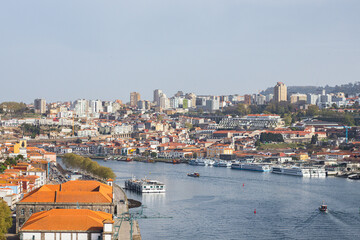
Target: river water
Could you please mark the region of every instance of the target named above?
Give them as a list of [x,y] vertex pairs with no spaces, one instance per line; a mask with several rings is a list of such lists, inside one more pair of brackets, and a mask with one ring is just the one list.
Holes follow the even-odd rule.
[[[145,205],[143,215],[147,217],[139,219],[139,225],[143,240],[172,239],[360,239],[360,181],[356,181],[332,177],[324,178],[305,178],[267,173],[255,172],[212,167],[192,166],[184,164],[175,165],[163,163],[122,162],[98,160],[99,164],[112,168],[117,176],[116,183],[124,187],[124,181],[132,177],[154,179],[165,182],[167,191],[163,194],[138,194],[127,191],[128,198],[139,200]],[[318,209],[323,200],[328,206],[329,213],[321,213]],[[187,173],[196,171],[200,173],[200,178],[187,177]]]

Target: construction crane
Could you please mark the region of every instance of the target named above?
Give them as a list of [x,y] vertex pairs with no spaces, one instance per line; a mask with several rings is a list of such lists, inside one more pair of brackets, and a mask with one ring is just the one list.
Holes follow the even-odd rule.
[[148,216],[143,214],[143,210],[144,206],[141,206],[141,208],[139,211],[133,212],[125,212],[123,213],[119,216],[118,217],[114,217],[115,220],[119,220],[119,223],[114,225],[115,234],[114,235],[114,239],[118,239],[118,237],[123,220],[124,221],[128,221],[130,224],[130,240],[133,240],[133,224],[135,220],[141,219],[145,219],[164,218],[173,218],[171,217],[160,216],[160,214],[157,216]]

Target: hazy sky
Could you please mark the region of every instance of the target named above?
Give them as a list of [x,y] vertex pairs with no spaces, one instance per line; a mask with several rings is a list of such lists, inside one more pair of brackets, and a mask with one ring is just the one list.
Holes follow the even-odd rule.
[[1,86],[0,101],[12,100],[30,102],[35,98],[45,98],[49,101],[72,100],[79,98],[129,101],[129,92],[134,91],[140,92],[142,99],[152,99],[153,90],[160,87],[169,97],[179,90],[201,94],[235,94],[254,93],[282,81],[287,85],[332,85],[360,81],[360,0],[169,0],[72,0],[50,1],[25,0],[21,1],[8,0],[0,2],[0,78]]

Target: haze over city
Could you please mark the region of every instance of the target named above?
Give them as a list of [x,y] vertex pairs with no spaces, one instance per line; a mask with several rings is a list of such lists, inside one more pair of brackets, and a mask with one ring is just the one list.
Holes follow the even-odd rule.
[[359,80],[360,47],[359,1],[324,1],[318,0],[272,1],[268,0],[204,1],[141,1],[62,1],[58,2],[40,1],[3,1],[0,6],[0,27],[1,31],[0,46],[0,80],[6,91],[2,91],[1,101],[18,101],[31,102],[36,98],[45,98],[49,101],[72,100],[79,98],[112,100],[119,99],[128,100],[130,91],[139,91],[144,99],[152,99],[153,89],[159,88],[171,95],[181,90],[198,94],[250,94],[274,85],[279,80],[289,85],[335,85]]

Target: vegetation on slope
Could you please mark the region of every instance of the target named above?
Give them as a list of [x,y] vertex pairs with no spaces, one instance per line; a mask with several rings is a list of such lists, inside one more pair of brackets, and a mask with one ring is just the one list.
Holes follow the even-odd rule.
[[63,163],[68,167],[81,170],[104,179],[115,178],[116,178],[116,176],[112,170],[111,168],[101,166],[95,161],[94,161],[87,157],[83,157],[72,153],[67,153],[69,154],[65,154],[62,158]]

